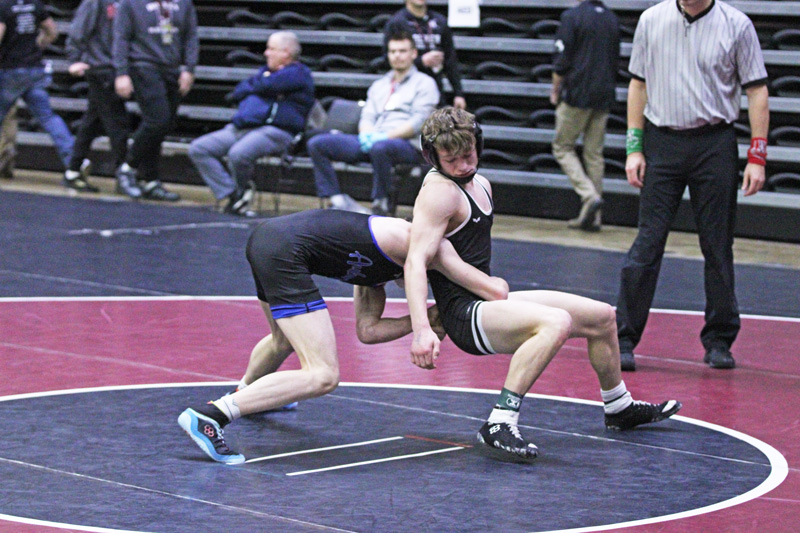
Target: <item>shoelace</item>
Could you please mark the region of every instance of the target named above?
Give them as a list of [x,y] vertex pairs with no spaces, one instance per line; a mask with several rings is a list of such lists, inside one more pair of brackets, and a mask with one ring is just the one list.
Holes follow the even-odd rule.
[[227,453],[231,451],[224,439],[224,433],[222,429],[215,429],[216,437],[211,440],[214,447],[218,452],[223,453]]
[[522,437],[517,426],[515,425],[510,424],[506,423],[506,424],[513,435],[518,439],[522,440]]

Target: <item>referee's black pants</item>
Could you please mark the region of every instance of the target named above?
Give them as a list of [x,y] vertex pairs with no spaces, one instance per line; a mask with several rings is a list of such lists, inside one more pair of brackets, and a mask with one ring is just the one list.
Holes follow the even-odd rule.
[[701,333],[701,341],[706,350],[715,347],[730,348],[740,328],[740,320],[734,288],[733,241],[738,189],[738,149],[734,129],[729,125],[709,126],[681,132],[646,124],[644,136],[644,151],[647,165],[640,200],[638,234],[623,263],[617,309],[617,321],[619,342],[621,351],[632,351],[641,339],[655,291],[668,233],[687,186],[705,264],[704,277],[706,298],[705,325]]

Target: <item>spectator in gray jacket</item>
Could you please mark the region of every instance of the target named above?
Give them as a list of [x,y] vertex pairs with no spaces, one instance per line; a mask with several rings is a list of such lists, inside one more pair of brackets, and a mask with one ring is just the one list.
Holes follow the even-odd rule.
[[332,161],[344,161],[348,163],[371,162],[373,168],[372,213],[384,215],[389,211],[388,197],[393,185],[391,172],[394,165],[422,163],[419,147],[419,135],[423,123],[439,102],[440,94],[435,81],[429,76],[418,71],[414,64],[417,54],[413,38],[409,33],[401,32],[388,37],[388,60],[392,68],[387,74],[375,81],[368,90],[366,103],[360,118],[358,135],[331,133],[314,136],[308,142],[308,151],[314,165],[314,172],[318,195],[322,198],[328,198],[332,208],[361,212],[369,212],[348,195],[341,192]]
[[78,77],[85,77],[88,85],[88,107],[77,132],[70,162],[64,178],[65,187],[96,193],[98,189],[87,181],[91,166],[88,157],[92,141],[103,132],[109,137],[112,156],[116,169],[125,161],[130,126],[124,100],[117,95],[114,89],[115,74],[112,59],[113,25],[118,6],[118,0],[83,0],[74,15],[66,45],[69,74]]
[[118,189],[134,198],[143,197],[156,200],[178,201],[178,194],[165,190],[161,183],[158,170],[161,145],[175,117],[180,99],[190,91],[194,81],[194,70],[198,62],[199,50],[196,10],[191,0],[162,0],[156,3],[145,0],[121,0],[114,24],[113,63],[116,70],[115,91],[125,100],[134,95],[141,111],[141,121],[133,134],[126,160],[117,171]]

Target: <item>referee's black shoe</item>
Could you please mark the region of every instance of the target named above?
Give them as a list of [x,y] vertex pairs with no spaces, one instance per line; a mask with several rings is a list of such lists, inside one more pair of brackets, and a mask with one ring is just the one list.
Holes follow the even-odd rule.
[[480,429],[477,435],[477,439],[482,445],[481,450],[487,455],[500,461],[516,463],[531,463],[538,455],[538,448],[532,443],[525,441],[516,425],[505,422],[501,423],[492,423],[487,421]]
[[727,348],[719,347],[713,347],[707,351],[704,357],[704,362],[710,367],[716,369],[731,369],[735,368],[735,361],[731,353]]
[[607,429],[619,431],[631,429],[640,425],[662,421],[676,414],[681,409],[682,404],[675,400],[671,400],[658,404],[653,404],[646,402],[638,401],[634,401],[625,409],[618,413],[605,415],[605,424]]

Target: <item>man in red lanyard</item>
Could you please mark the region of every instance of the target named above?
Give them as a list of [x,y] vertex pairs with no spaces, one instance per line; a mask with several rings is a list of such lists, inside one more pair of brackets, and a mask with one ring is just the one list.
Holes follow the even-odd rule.
[[466,106],[451,29],[447,26],[447,20],[443,15],[427,10],[427,0],[406,0],[404,8],[395,13],[387,23],[384,29],[385,42],[384,47],[388,46],[388,37],[400,31],[408,32],[413,36],[416,46],[420,53],[414,63],[420,71],[434,78],[442,96],[441,105],[445,105],[443,85],[443,77],[446,76],[450,83],[454,94],[452,104],[456,108],[465,109]]
[[388,59],[392,69],[372,84],[367,93],[367,100],[360,117],[358,135],[351,135],[334,132],[314,136],[308,141],[307,148],[314,165],[314,173],[318,196],[327,199],[331,208],[359,212],[370,212],[348,195],[342,193],[331,161],[343,161],[348,163],[371,162],[373,169],[372,214],[386,215],[389,210],[388,198],[392,187],[392,167],[399,164],[416,164],[422,162],[419,146],[419,135],[422,124],[434,109],[440,99],[440,94],[433,79],[417,70],[414,64],[417,53],[412,36],[407,33],[399,33],[390,38],[388,46]]

